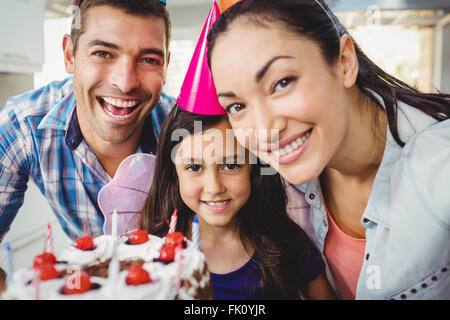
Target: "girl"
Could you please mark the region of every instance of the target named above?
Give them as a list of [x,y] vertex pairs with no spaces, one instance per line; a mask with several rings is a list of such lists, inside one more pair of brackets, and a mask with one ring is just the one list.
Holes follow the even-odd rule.
[[[232,132],[225,116],[205,116],[193,114],[176,106],[169,115],[161,131],[153,182],[142,216],[142,228],[162,237],[168,233],[167,221],[174,210],[178,210],[177,230],[189,237],[194,214],[198,216],[200,231],[200,249],[204,252],[217,299],[294,299],[302,297],[313,299],[328,299],[335,297],[323,273],[324,265],[320,255],[307,236],[286,214],[286,196],[279,175],[260,175],[261,164],[249,165],[248,153],[232,139],[226,139],[227,131]],[[201,121],[202,130],[196,129],[196,122]]]
[[[311,208],[304,228],[310,228],[316,245],[325,255],[336,285],[344,299],[450,299],[450,203],[448,195],[448,182],[450,178],[450,94],[423,94],[384,72],[366,57],[322,0],[243,0],[230,8],[217,19],[208,36],[208,58],[220,103],[227,112],[235,132],[253,130],[258,140],[252,151],[274,168],[300,191],[298,195],[308,202]],[[238,141],[247,147],[251,147],[236,133]]]

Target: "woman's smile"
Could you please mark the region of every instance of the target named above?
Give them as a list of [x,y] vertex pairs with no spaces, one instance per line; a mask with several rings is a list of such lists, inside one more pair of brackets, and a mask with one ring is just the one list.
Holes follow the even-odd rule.
[[312,131],[314,129],[310,129],[305,132],[290,137],[280,142],[277,146],[272,145],[270,149],[266,151],[271,158],[276,162],[280,164],[288,164],[296,160],[301,156],[308,145]]

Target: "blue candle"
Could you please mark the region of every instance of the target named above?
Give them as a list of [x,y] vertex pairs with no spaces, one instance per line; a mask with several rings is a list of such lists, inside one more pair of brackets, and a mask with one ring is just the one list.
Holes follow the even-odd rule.
[[198,250],[200,250],[199,245],[199,225],[197,215],[195,215],[194,218],[194,220],[192,224],[192,239],[194,247],[195,248]]
[[5,244],[7,259],[7,284],[10,284],[12,280],[14,271],[13,264],[12,249],[10,244],[9,242]]

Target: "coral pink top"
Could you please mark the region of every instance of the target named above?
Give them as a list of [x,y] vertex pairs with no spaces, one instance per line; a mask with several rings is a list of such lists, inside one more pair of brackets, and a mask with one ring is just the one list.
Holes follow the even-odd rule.
[[328,211],[326,207],[329,224],[329,228],[325,242],[324,253],[330,268],[337,287],[341,294],[343,299],[348,300],[354,300],[356,295],[356,290],[358,278],[362,267],[366,242],[365,239],[354,238],[346,234],[336,225]]

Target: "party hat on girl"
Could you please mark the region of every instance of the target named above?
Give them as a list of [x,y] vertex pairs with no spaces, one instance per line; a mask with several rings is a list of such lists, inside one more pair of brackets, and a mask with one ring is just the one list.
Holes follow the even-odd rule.
[[243,0],[220,0],[220,12],[222,13],[230,7],[236,3],[241,1]]
[[207,59],[207,36],[211,27],[218,17],[220,13],[217,3],[214,2],[207,19],[196,47],[181,89],[177,102],[178,106],[187,111],[194,113],[208,115],[216,115],[227,114],[221,106],[218,101],[216,91],[208,64]]

